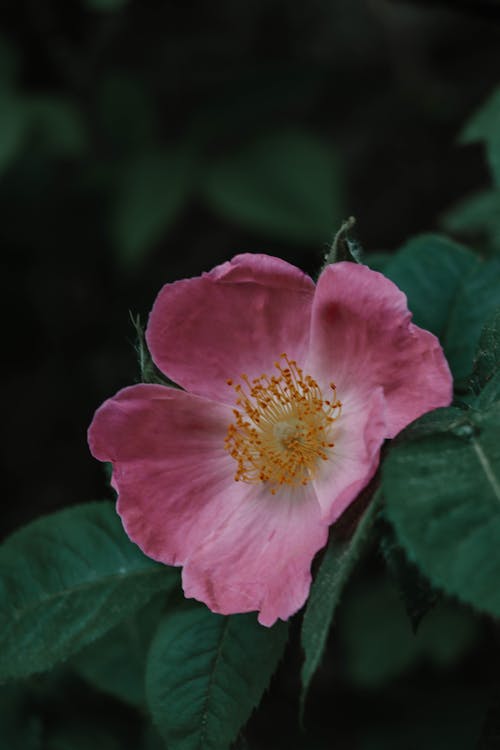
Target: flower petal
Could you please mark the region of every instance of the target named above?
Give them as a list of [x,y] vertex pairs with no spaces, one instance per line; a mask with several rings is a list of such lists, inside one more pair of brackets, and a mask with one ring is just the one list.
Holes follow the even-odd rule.
[[352,390],[344,397],[341,415],[334,425],[332,435],[334,446],[330,458],[321,465],[321,471],[313,482],[325,522],[330,524],[337,520],[344,511],[368,483],[376,472],[379,462],[380,450],[387,430],[385,418],[385,402],[382,387],[368,393]]
[[100,460],[113,462],[113,484],[119,494],[117,509],[129,537],[149,556],[167,564],[180,565],[201,545],[212,527],[221,523],[232,509],[228,493],[234,486],[234,460],[223,450],[228,421],[233,417],[229,408],[174,389],[158,385],[137,385],[121,391],[113,398],[105,402],[96,413],[89,430],[89,445],[94,456]]
[[273,370],[273,365],[283,351],[299,360],[303,359],[308,343],[310,316],[314,287],[313,281],[298,269],[282,260],[264,255],[243,254],[199,277],[178,281],[163,287],[154,303],[147,330],[147,342],[156,365],[175,382],[192,392],[218,401],[233,402],[234,394],[225,383],[228,378],[236,379],[244,372],[251,378]]
[[264,485],[251,486],[242,483],[238,485],[239,495],[230,518],[198,548],[183,568],[183,584],[185,595],[205,602],[212,611],[227,614],[259,610],[259,623],[270,627],[278,618],[286,620],[303,605],[308,595],[311,581],[311,564],[315,553],[326,544],[329,526],[321,521],[318,502],[312,484],[298,488],[282,487],[274,497]]
[[438,339],[432,334],[412,324],[405,295],[387,278],[365,266],[347,262],[341,262],[327,267],[318,280],[312,314],[310,348],[307,363],[308,370],[325,381],[334,379],[338,395],[342,401],[345,393],[359,385],[360,389],[383,387],[386,404],[387,437],[392,437],[413,420],[429,410],[450,404],[452,396],[452,378]]
[[205,602],[213,611],[228,613],[261,610],[260,621],[269,626],[279,617],[285,619],[302,606],[308,594],[311,579],[310,566],[315,553],[326,543],[328,528],[321,520],[318,502],[312,487],[287,488],[273,496],[265,485],[234,482],[235,462],[223,449],[228,420],[232,415],[228,407],[173,389],[157,385],[137,385],[121,391],[98,410],[89,430],[89,444],[95,457],[113,462],[113,482],[119,494],[118,509],[128,535],[149,556],[167,564],[184,565],[183,579],[186,594]]

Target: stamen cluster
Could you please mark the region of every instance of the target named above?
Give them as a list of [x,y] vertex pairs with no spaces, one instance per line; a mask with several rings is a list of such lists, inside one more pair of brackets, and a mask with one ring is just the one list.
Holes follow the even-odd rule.
[[282,485],[305,485],[315,476],[319,460],[327,461],[334,445],[331,435],[332,424],[340,415],[342,403],[337,399],[335,383],[328,384],[333,393],[328,400],[324,399],[317,382],[309,375],[305,375],[295,360],[291,360],[283,353],[275,366],[279,374],[270,377],[265,374],[251,380],[245,375],[240,376],[243,383],[234,385],[232,380],[226,381],[237,393],[236,407],[234,411],[235,422],[229,425],[224,447],[238,464],[234,480],[249,482],[270,482],[272,495]]

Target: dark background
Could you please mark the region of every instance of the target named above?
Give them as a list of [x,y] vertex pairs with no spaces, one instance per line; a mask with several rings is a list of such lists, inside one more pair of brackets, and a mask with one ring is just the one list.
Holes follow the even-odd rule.
[[[440,228],[441,217],[457,200],[489,184],[481,146],[458,147],[456,139],[464,122],[500,81],[500,10],[498,2],[400,2],[388,0],[310,0],[306,3],[274,0],[217,0],[211,3],[159,0],[21,0],[0,5],[0,238],[3,262],[2,316],[4,464],[2,534],[35,517],[73,503],[110,496],[101,466],[91,458],[86,445],[86,429],[97,406],[118,389],[139,379],[129,310],[145,319],[161,284],[204,271],[242,251],[274,253],[315,274],[342,218],[357,216],[357,236],[366,251],[393,251],[413,234]],[[414,746],[397,732],[410,718],[424,724],[431,708],[413,711],[422,694],[418,680],[375,698],[355,687],[333,692],[342,720],[342,738],[356,723],[356,708],[384,724],[384,715],[398,716],[393,740],[372,731],[367,749]],[[253,731],[285,725],[297,685],[289,670],[279,677],[274,697],[268,697]],[[340,678],[330,667],[316,687],[319,709],[313,716],[314,730],[333,742],[323,687]],[[438,693],[477,680],[477,657],[447,672]]]

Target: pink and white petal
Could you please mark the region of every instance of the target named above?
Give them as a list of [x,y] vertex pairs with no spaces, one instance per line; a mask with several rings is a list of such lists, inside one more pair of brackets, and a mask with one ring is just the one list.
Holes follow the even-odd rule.
[[312,484],[298,488],[281,488],[274,497],[264,485],[241,485],[239,499],[225,525],[221,525],[192,555],[183,569],[183,584],[185,595],[205,602],[213,612],[229,614],[259,610],[259,623],[270,627],[278,618],[285,620],[302,607],[308,595],[311,582],[311,564],[316,552],[326,544],[329,527],[321,520],[318,502]]
[[347,262],[341,262],[327,267],[318,280],[312,313],[310,348],[307,360],[307,369],[323,383],[334,379],[341,401],[343,392],[358,384],[361,390],[382,386],[386,402],[387,437],[392,437],[412,421],[431,409],[450,404],[452,397],[452,380],[449,368],[438,340],[434,335],[412,324],[406,297],[389,279],[365,266]]
[[283,352],[299,360],[303,359],[308,346],[311,307],[315,286],[310,278],[294,266],[280,259],[264,255],[241,254],[200,277],[175,282],[162,288],[153,306],[146,334],[148,345],[156,365],[175,382],[193,393],[228,403],[234,401],[234,392],[227,386],[226,379],[238,379],[243,372],[251,378],[273,371],[274,363]]
[[137,385],[121,391],[113,398],[105,402],[96,413],[89,429],[89,445],[95,458],[113,463],[113,484],[119,494],[117,508],[129,537],[150,557],[167,564],[181,565],[202,545],[213,528],[217,528],[233,510],[234,461],[223,448],[228,424],[232,416],[230,408],[178,390],[157,385]]
[[378,388],[370,393],[351,389],[344,394],[341,417],[333,424],[332,438],[334,443],[329,459],[321,464],[319,473],[313,482],[325,523],[330,524],[337,520],[344,511],[356,498],[361,490],[369,483],[376,471],[379,463],[381,449],[387,430],[385,418],[385,400],[382,388]]

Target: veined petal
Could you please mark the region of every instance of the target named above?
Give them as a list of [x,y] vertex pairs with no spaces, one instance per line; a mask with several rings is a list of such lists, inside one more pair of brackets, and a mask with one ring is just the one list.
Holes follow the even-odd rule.
[[318,280],[312,311],[310,346],[306,368],[325,381],[334,379],[341,401],[342,394],[358,384],[361,391],[382,386],[386,403],[387,437],[392,437],[412,421],[431,409],[448,405],[452,398],[452,380],[449,368],[438,340],[434,335],[412,324],[405,295],[389,279],[365,266],[347,262],[341,262],[327,267]]
[[113,463],[113,484],[119,494],[117,509],[129,537],[149,556],[167,564],[180,565],[201,545],[213,527],[223,522],[232,509],[230,493],[234,485],[234,462],[224,449],[224,440],[231,413],[228,407],[178,390],[158,385],[136,385],[121,391],[113,398],[105,402],[96,413],[89,430],[89,445],[95,458]]
[[315,553],[326,544],[329,526],[321,520],[318,502],[312,485],[297,487],[283,487],[276,495],[272,495],[266,486],[238,483],[237,500],[226,523],[220,525],[193,554],[183,568],[183,585],[186,596],[195,598],[206,603],[212,611],[224,614],[238,613],[259,610],[259,623],[270,627],[278,618],[286,620],[303,605],[308,595],[311,581],[311,564]]
[[337,520],[344,511],[373,477],[379,464],[380,452],[387,429],[385,418],[385,402],[382,387],[370,392],[352,389],[345,392],[342,401],[342,414],[334,425],[332,433],[334,447],[328,460],[321,466],[321,470],[313,482],[325,522],[330,524]]
[[285,488],[273,496],[266,484],[255,485],[234,481],[235,463],[222,447],[231,413],[228,407],[178,390],[156,385],[138,385],[122,390],[98,409],[89,431],[89,444],[94,455],[99,459],[113,462],[113,483],[119,494],[117,507],[128,535],[149,556],[167,564],[184,565],[183,580],[186,594],[205,602],[213,611],[227,613],[261,610],[260,621],[269,626],[279,617],[286,619],[302,605],[307,597],[311,580],[310,567],[314,555],[326,542],[328,527],[321,519],[318,502],[313,487]]
[[233,394],[226,384],[227,379],[237,379],[243,371],[251,378],[273,369],[273,364],[283,351],[300,360],[304,358],[308,343],[311,307],[314,290],[313,281],[298,269],[282,260],[264,255],[243,254],[199,277],[180,281],[164,286],[157,297],[150,316],[146,335],[149,348],[157,366],[175,382],[193,393],[218,401],[233,402]]

